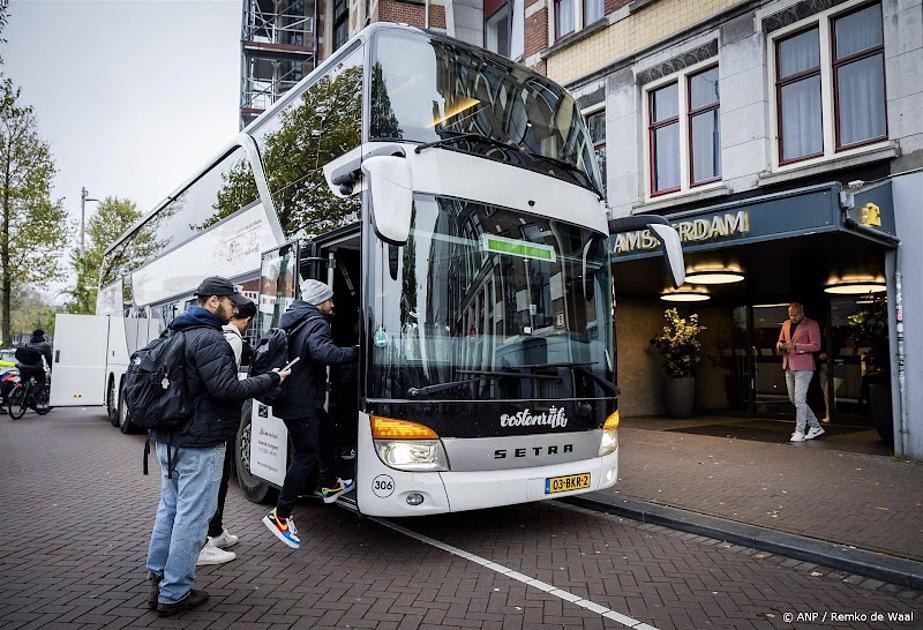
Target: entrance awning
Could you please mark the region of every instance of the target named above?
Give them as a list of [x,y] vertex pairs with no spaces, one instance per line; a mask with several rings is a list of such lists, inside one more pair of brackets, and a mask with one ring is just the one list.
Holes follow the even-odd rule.
[[[857,193],[846,192],[837,182],[742,200],[669,216],[680,235],[688,269],[706,267],[737,268],[744,274],[745,282],[714,287],[711,297],[719,299],[724,295],[739,301],[742,294],[767,298],[777,296],[782,301],[795,299],[802,292],[815,291],[834,278],[884,275],[884,252],[897,246],[890,181]],[[654,237],[647,230],[613,236],[610,241],[610,259],[613,264],[617,296],[654,298],[668,285]]]

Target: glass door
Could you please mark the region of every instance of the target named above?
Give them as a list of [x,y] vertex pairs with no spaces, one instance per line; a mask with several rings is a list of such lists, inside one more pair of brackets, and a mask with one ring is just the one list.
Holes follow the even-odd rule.
[[260,277],[260,285],[257,326],[260,338],[271,328],[278,327],[281,316],[296,297],[298,256],[298,244],[293,242],[262,254]]

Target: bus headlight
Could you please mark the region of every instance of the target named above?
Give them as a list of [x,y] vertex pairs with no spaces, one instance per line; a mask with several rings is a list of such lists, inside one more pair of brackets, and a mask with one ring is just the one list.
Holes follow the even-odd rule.
[[608,455],[618,449],[618,427],[620,419],[619,413],[617,410],[609,416],[604,424],[603,428],[601,441],[598,453],[600,457]]
[[371,430],[377,454],[383,463],[395,469],[411,471],[448,471],[448,459],[438,435],[430,427],[410,421],[377,416],[371,416]]
[[391,441],[376,441],[375,445],[379,456],[383,463],[390,467],[402,470],[415,471],[442,471],[447,470],[447,460],[441,442],[437,440]]

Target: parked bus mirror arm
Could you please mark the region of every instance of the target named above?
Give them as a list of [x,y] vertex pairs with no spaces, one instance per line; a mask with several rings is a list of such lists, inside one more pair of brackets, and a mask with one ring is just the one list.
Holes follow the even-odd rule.
[[322,168],[328,185],[332,191],[342,197],[352,196],[355,184],[361,175],[361,164],[363,159],[380,156],[390,156],[403,157],[407,154],[402,144],[387,142],[385,143],[374,143],[363,146],[358,146],[346,153],[333,160]]

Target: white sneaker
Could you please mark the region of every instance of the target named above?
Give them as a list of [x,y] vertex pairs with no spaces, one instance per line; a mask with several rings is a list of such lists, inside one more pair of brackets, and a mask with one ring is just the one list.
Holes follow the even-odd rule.
[[218,537],[208,537],[208,544],[221,549],[227,549],[236,545],[239,541],[239,537],[230,533],[224,528],[222,532]]
[[226,551],[207,543],[201,550],[196,562],[196,566],[214,565],[218,565],[226,563],[236,559],[236,554],[233,552]]
[[789,442],[801,442],[805,441],[805,433],[797,431],[791,434]]
[[822,427],[818,426],[819,427],[813,427],[809,429],[807,433],[804,437],[805,440],[810,440],[818,437],[825,433],[825,431]]

